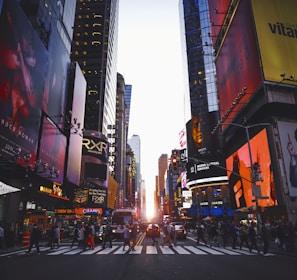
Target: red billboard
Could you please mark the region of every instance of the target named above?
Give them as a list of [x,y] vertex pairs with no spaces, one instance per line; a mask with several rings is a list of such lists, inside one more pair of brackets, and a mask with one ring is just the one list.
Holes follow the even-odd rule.
[[220,105],[220,113],[222,118],[234,101],[238,96],[238,92],[242,92],[242,87],[247,87],[246,93],[238,104],[231,111],[228,118],[230,120],[234,119],[237,113],[250,98],[261,84],[262,80],[262,75],[261,70],[255,37],[254,26],[252,19],[251,9],[248,1],[240,1],[239,5],[222,46],[221,50],[216,61],[218,94]]
[[24,166],[33,166],[36,158],[37,146],[40,123],[42,103],[44,88],[47,72],[47,52],[34,30],[16,1],[4,1],[0,19],[0,120],[0,148],[2,157],[14,161],[17,153],[17,163]]
[[212,0],[208,1],[211,25],[212,39],[213,44],[215,44],[218,37],[218,35],[224,23],[225,18],[227,14],[231,0]]
[[277,200],[274,185],[274,179],[271,162],[269,147],[266,129],[262,129],[257,135],[250,139],[250,151],[247,143],[242,146],[230,156],[227,158],[226,163],[229,181],[229,185],[230,201],[232,209],[248,207],[255,205],[254,199],[255,189],[254,190],[251,177],[252,167],[259,166],[258,170],[262,170],[258,179],[262,179],[256,182],[256,188],[259,188],[261,198],[262,197],[267,197],[267,199],[258,199],[259,206],[267,207],[268,206],[277,206]]

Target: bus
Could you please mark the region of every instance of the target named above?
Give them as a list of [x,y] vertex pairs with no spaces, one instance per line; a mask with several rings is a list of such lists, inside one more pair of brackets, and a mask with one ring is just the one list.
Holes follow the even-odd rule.
[[115,209],[112,214],[111,224],[112,232],[114,237],[123,238],[124,227],[128,224],[131,226],[135,223],[137,222],[137,218],[136,211],[133,209],[127,208],[125,209]]

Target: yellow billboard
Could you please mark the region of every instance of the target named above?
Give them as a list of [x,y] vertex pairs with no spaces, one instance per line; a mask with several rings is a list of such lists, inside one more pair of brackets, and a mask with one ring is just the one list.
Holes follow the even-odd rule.
[[296,15],[297,7],[297,0],[252,0],[252,5],[260,51],[260,55],[263,68],[264,78],[266,81],[279,82],[281,81],[285,83],[296,85],[297,73],[297,19]]

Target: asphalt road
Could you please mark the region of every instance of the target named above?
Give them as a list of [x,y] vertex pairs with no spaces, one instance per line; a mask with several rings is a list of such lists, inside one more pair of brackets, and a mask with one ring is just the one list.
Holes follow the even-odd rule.
[[[122,250],[122,242],[114,242],[112,249],[106,253],[98,245],[92,253],[92,250],[75,254],[66,254],[76,250],[65,243],[60,249],[50,250],[43,247],[39,256],[35,251],[28,256],[23,249],[0,255],[0,274],[1,280],[17,280],[22,279],[27,280],[65,280],[100,279],[123,280],[181,280],[196,279],[211,280],[215,279],[228,280],[238,279],[243,280],[259,279],[280,280],[297,280],[297,256],[280,254],[272,254],[266,257],[255,252],[251,254],[247,250],[235,251],[230,248],[226,250],[214,247],[196,246],[194,236],[189,235],[188,240],[179,240],[177,246],[170,250],[159,245],[153,248],[151,239],[146,237],[138,243],[140,250],[134,253]],[[198,253],[199,248],[203,253]]]

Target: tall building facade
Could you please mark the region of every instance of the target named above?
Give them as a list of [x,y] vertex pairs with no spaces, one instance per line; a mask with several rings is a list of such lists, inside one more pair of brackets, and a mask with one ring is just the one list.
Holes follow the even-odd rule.
[[[168,168],[168,156],[167,154],[163,154],[159,157],[158,162],[158,172],[157,181],[156,198],[157,196],[156,203],[156,209],[158,209],[157,217],[162,220],[162,215],[163,215],[168,212],[168,209],[165,209],[166,193],[165,182],[166,172]],[[168,195],[167,193],[167,197],[168,199]]]
[[141,180],[142,182],[141,173],[141,141],[139,135],[132,135],[131,138],[128,139],[128,143],[134,153],[135,160],[136,162],[136,172],[135,176],[136,192],[136,205],[140,210],[141,200]]
[[119,5],[118,0],[112,0],[96,1],[77,1],[72,49],[71,57],[73,61],[77,61],[81,67],[83,73],[87,81],[85,116],[84,128],[88,130],[94,130],[102,132],[106,136],[108,132],[108,126],[115,125],[116,107],[116,97],[117,75],[116,67],[117,61],[118,20],[118,12]]
[[[223,156],[225,166],[218,160],[212,162],[211,168],[218,172],[218,176],[207,176],[207,170],[210,170],[209,161],[205,161],[200,151],[206,150],[201,140],[206,136],[203,127],[203,120],[199,118],[189,126],[193,138],[197,136],[194,147],[196,147],[195,164],[191,170],[187,169],[187,179],[195,173],[196,178],[190,177],[190,189],[197,189],[196,198],[199,215],[229,215],[233,215],[235,209],[257,209],[250,212],[259,219],[282,219],[296,222],[297,198],[294,168],[294,154],[292,150],[296,149],[295,133],[297,129],[296,108],[297,81],[295,77],[297,60],[295,51],[297,44],[294,26],[295,19],[292,11],[297,2],[288,0],[282,2],[278,0],[266,1],[247,0],[205,1],[183,1],[185,24],[187,48],[194,44],[189,50],[188,59],[192,48],[200,51],[192,60],[203,64],[207,51],[206,46],[212,46],[215,61],[217,95],[219,107],[219,114],[209,122],[210,135],[219,143],[220,150],[216,152],[219,159]],[[207,74],[204,80],[193,79],[189,70],[190,98],[194,106],[207,106],[202,100],[204,89],[211,92],[211,87],[200,88],[193,96],[190,89],[197,84],[206,86]],[[221,193],[204,191],[206,177],[211,179],[213,186],[220,174],[218,170],[224,168],[227,172],[227,181],[221,186]],[[196,28],[187,29],[187,24],[196,22]],[[202,41],[204,30],[207,30],[207,35]],[[209,27],[204,29],[203,21]],[[208,9],[208,17],[203,15]],[[213,122],[217,117],[217,122],[213,127]],[[197,34],[190,39],[190,34]]]
[[[185,55],[184,56],[188,89],[184,92],[190,95],[185,95],[185,100],[189,101],[186,107],[190,106],[190,119],[186,122],[187,144],[187,188],[192,190],[194,198],[194,203],[201,213],[205,209],[214,209],[218,206],[212,207],[212,201],[202,203],[200,200],[204,193],[213,192],[220,200],[223,186],[227,181],[226,171],[215,167],[217,164],[224,166],[224,161],[220,150],[221,146],[219,134],[215,136],[211,135],[211,130],[216,124],[219,118],[219,107],[217,93],[215,61],[215,54],[212,41],[212,34],[208,3],[208,0],[184,0],[179,3],[182,34],[182,44]],[[208,169],[202,168],[206,163],[209,167]],[[203,170],[201,173],[196,170]]]

